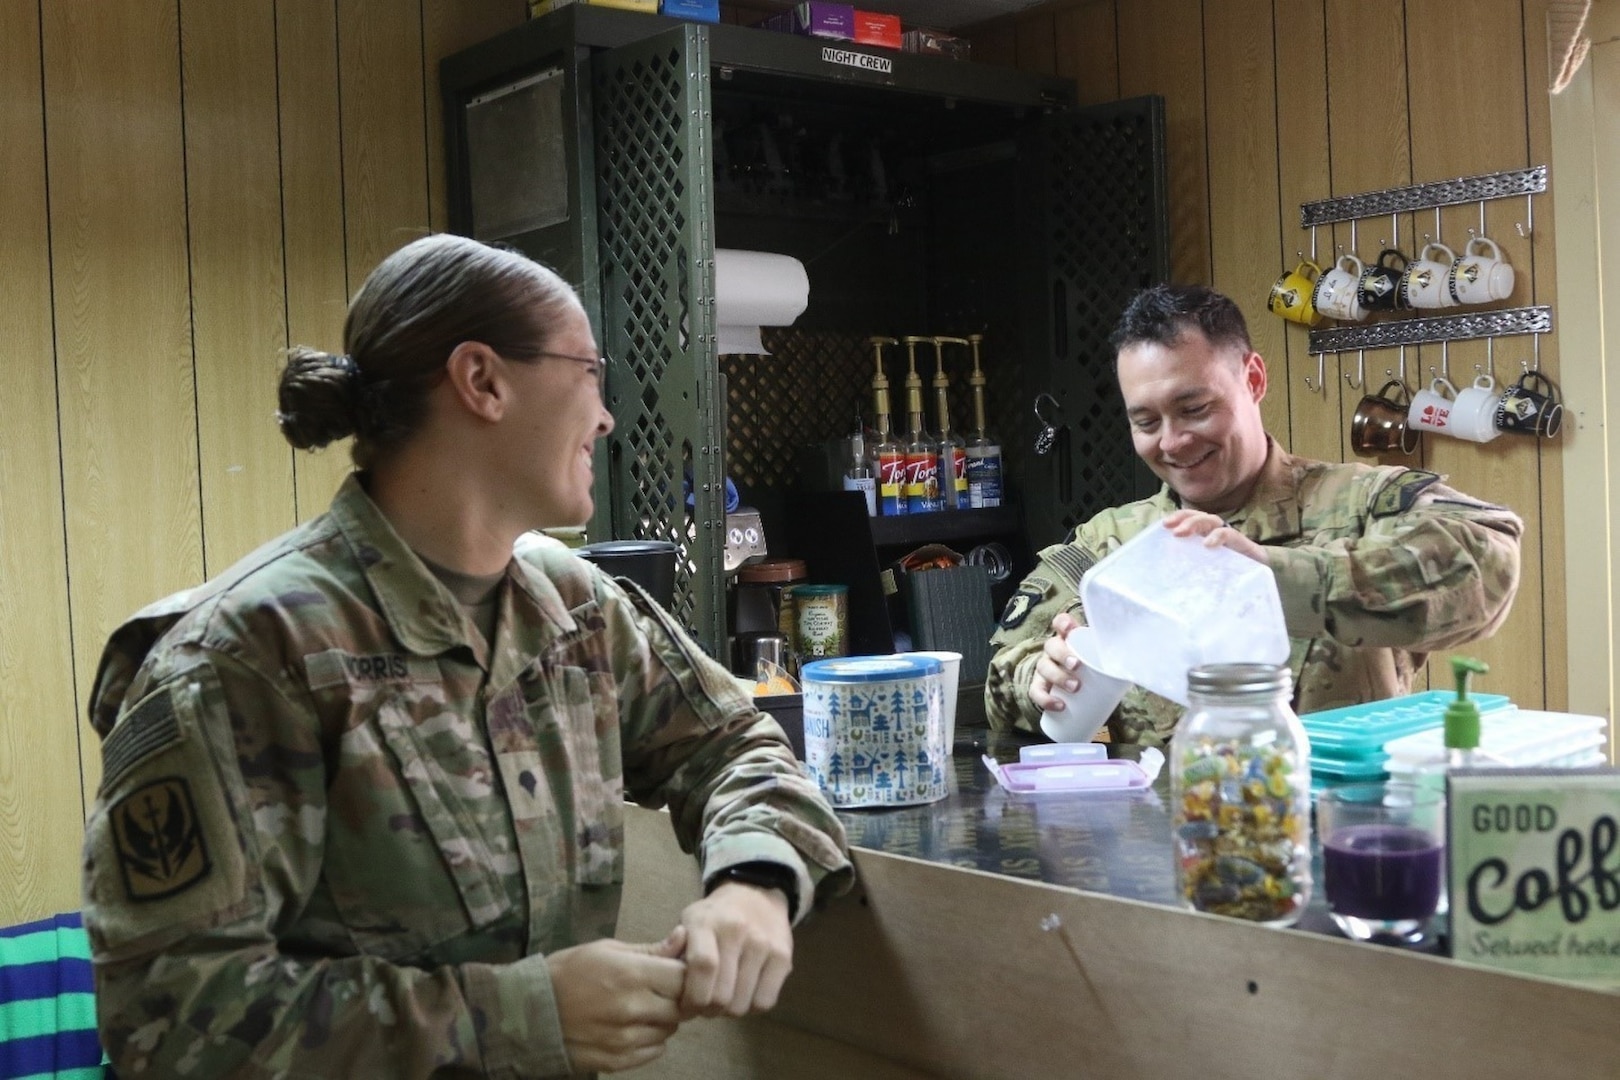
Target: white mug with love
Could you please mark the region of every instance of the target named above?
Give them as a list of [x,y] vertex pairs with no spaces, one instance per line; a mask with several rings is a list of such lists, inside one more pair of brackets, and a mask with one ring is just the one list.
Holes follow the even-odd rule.
[[1452,414],[1455,407],[1456,388],[1444,377],[1436,377],[1428,388],[1417,392],[1413,397],[1408,410],[1408,427],[1413,430],[1441,434],[1451,434]]

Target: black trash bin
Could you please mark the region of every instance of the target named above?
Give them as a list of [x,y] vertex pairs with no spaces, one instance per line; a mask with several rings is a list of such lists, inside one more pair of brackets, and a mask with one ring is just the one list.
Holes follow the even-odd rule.
[[605,572],[615,577],[626,577],[639,585],[665,609],[672,607],[677,560],[680,548],[672,542],[655,540],[612,540],[589,544],[577,549],[576,554],[595,563]]

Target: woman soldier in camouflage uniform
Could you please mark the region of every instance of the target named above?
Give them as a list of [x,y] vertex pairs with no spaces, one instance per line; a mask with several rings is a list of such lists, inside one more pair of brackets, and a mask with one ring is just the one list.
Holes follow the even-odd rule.
[[[555,545],[513,543],[529,529],[582,523],[592,511],[592,445],[613,427],[600,395],[603,362],[577,297],[555,274],[517,253],[436,235],[407,245],[374,270],[349,308],[343,357],[295,349],[281,377],[279,424],[294,447],[316,448],[353,433],[356,467],[324,515],[266,545],[208,584],[150,605],[112,634],[99,669],[90,714],[103,742],[104,774],[85,840],[85,920],[93,946],[102,1041],[121,1075],[544,1076],[632,1067],[654,1058],[683,1018],[770,1009],[791,965],[791,929],[818,893],[846,886],[851,874],[841,826],[793,758],[781,730],[654,602]],[[690,905],[664,942],[640,946],[611,941],[621,892],[624,796],[668,809],[684,848],[700,848],[708,896]]]

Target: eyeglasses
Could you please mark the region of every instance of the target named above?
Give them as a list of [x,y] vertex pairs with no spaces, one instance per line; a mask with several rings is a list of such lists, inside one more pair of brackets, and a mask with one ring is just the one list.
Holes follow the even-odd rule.
[[609,361],[606,356],[588,357],[544,351],[535,354],[536,358],[547,357],[567,360],[592,366],[599,390],[604,387]]

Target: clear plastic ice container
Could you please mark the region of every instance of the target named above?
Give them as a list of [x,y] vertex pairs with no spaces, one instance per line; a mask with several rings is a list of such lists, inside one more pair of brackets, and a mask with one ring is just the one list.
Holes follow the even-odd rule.
[[1096,630],[1102,669],[1180,704],[1188,705],[1187,672],[1198,665],[1233,662],[1288,663],[1290,648],[1273,571],[1267,566],[1225,548],[1206,548],[1199,537],[1175,537],[1161,524],[1154,524],[1086,572],[1080,589],[1087,622]]

